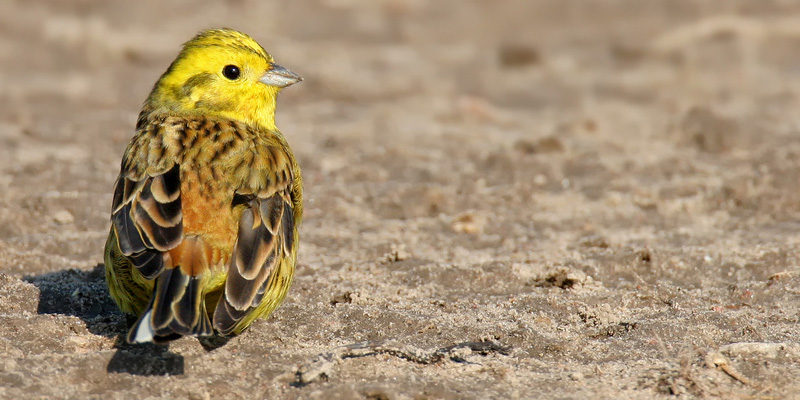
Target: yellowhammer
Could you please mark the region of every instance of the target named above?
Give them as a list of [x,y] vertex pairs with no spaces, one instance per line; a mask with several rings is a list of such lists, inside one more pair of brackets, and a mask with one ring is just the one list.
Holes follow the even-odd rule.
[[258,317],[267,317],[284,299],[291,284],[297,256],[298,230],[302,214],[302,177],[288,143],[275,124],[274,117],[277,93],[302,78],[273,62],[273,58],[251,37],[230,29],[205,30],[184,45],[182,51],[156,83],[139,116],[135,134],[124,154],[113,197],[111,230],[105,248],[105,271],[110,293],[122,311],[139,316],[126,338],[130,342],[168,341],[186,335],[238,335]]

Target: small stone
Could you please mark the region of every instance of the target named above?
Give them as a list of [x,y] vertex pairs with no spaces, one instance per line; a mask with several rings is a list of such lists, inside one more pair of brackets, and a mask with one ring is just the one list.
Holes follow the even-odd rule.
[[462,233],[473,234],[481,233],[485,227],[486,221],[486,217],[474,213],[468,212],[461,215],[455,218],[451,225],[452,229],[456,232]]
[[393,262],[402,261],[410,257],[410,254],[404,244],[397,244],[393,243],[391,246],[390,252],[387,256],[388,261]]
[[576,382],[581,382],[584,380],[584,376],[582,373],[578,372],[572,372],[568,375],[570,379]]
[[513,144],[513,148],[517,151],[525,155],[534,154],[559,153],[564,151],[564,146],[558,138],[550,136],[535,140],[522,139],[517,141]]
[[500,47],[498,52],[500,64],[505,67],[521,67],[538,64],[541,59],[539,52],[534,47],[516,44],[508,44]]
[[59,210],[53,214],[53,219],[56,223],[61,224],[68,224],[74,222],[74,217],[69,211],[65,210]]

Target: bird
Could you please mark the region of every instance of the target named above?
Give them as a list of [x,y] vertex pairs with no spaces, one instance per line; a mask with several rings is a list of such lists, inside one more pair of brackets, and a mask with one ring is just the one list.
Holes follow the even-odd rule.
[[269,316],[283,301],[292,283],[297,259],[298,231],[303,212],[301,171],[288,142],[275,123],[276,96],[282,89],[303,80],[300,76],[276,63],[271,55],[251,37],[231,28],[204,30],[185,43],[175,59],[155,83],[140,112],[133,137],[125,150],[113,193],[110,230],[104,249],[105,273],[109,293],[121,311],[135,319],[125,338],[130,343],[164,343],[186,336],[230,338],[241,333],[258,318]]

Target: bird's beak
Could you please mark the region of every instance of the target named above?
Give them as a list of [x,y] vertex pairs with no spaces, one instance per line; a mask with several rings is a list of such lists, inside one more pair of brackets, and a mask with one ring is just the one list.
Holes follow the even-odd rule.
[[281,66],[273,63],[270,69],[258,80],[262,83],[280,88],[283,88],[303,80],[300,76]]

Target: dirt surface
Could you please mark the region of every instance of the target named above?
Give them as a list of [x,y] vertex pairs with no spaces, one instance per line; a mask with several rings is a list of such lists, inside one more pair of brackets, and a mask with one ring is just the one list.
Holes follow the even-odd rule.
[[[36,1],[4,0],[0,8],[0,398],[213,398],[408,399],[717,397],[751,399],[800,398],[800,271],[797,251],[800,234],[800,9],[791,1],[569,1],[363,0],[179,2]],[[306,211],[296,281],[285,304],[271,317],[220,347],[186,337],[166,347],[121,345],[126,319],[109,300],[103,278],[102,249],[109,224],[112,185],[143,98],[186,40],[203,28],[233,27],[253,35],[281,63],[306,78],[279,98],[278,123],[295,150],[305,174]]]

